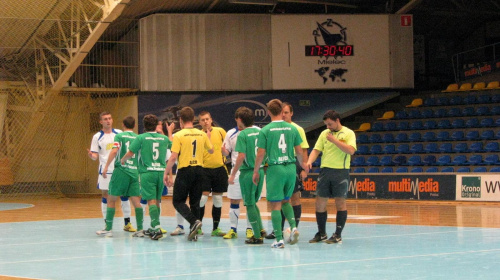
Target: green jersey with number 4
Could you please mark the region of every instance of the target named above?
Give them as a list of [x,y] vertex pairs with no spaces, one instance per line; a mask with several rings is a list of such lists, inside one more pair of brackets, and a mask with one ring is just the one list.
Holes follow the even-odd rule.
[[263,127],[259,135],[257,146],[266,150],[267,161],[269,165],[276,165],[280,164],[293,163],[295,162],[294,147],[301,144],[302,140],[296,127],[284,121],[274,121]]
[[171,142],[167,136],[154,132],[147,132],[137,136],[137,137],[130,145],[129,150],[135,153],[138,157],[139,173],[142,173],[154,171],[164,171],[166,164],[167,149],[171,148]]
[[238,134],[235,150],[236,152],[245,154],[245,159],[240,168],[242,170],[253,170],[257,151],[257,146],[258,136],[261,128],[255,127],[250,127],[240,131],[239,136]]

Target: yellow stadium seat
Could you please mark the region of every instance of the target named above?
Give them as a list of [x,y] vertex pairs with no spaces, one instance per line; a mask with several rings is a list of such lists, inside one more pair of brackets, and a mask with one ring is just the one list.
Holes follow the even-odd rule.
[[492,89],[500,89],[500,86],[499,81],[491,81],[493,82],[489,82],[485,89],[487,90]]
[[356,132],[362,132],[367,131],[371,129],[371,124],[369,123],[362,123],[358,129],[354,130]]
[[443,92],[454,92],[459,90],[459,88],[458,84],[451,84],[449,85],[448,85],[447,89],[442,91]]
[[394,111],[386,111],[381,118],[377,118],[377,120],[388,120],[394,118],[395,114]]
[[484,90],[483,89],[485,88],[486,84],[483,82],[477,82],[479,83],[475,83],[472,89],[472,91]]
[[472,84],[470,83],[465,83],[461,85],[459,89],[459,91],[470,91],[472,88]]
[[423,105],[423,100],[420,98],[416,98],[418,99],[412,99],[414,100],[410,103],[412,104],[406,105],[407,108],[411,108],[418,107]]

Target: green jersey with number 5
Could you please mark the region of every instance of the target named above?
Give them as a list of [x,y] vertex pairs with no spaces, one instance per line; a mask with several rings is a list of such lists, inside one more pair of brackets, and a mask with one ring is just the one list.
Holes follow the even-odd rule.
[[301,144],[302,140],[297,129],[292,125],[284,121],[274,121],[264,127],[261,131],[258,140],[257,146],[266,150],[267,161],[269,165],[276,165],[280,164],[293,163],[295,162],[294,147]]
[[142,173],[154,171],[159,171],[163,172],[166,166],[167,155],[167,151],[171,146],[171,142],[167,136],[154,132],[147,132],[137,136],[137,137],[130,145],[129,150],[135,153],[138,157],[139,173]]

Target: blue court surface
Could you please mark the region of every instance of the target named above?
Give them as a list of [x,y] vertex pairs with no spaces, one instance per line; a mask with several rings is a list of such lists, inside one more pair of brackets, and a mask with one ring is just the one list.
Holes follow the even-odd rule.
[[[270,249],[272,240],[265,240],[265,245],[244,245],[246,220],[240,219],[239,238],[230,240],[210,236],[212,219],[203,219],[205,234],[196,242],[188,242],[185,236],[169,236],[156,241],[146,238],[133,238],[130,233],[122,231],[123,222],[122,218],[115,218],[114,237],[108,238],[98,236],[94,233],[104,225],[102,219],[88,219],[11,223],[1,223],[0,242],[0,278],[7,276],[37,279],[260,279],[475,279],[500,279],[500,228],[474,228],[364,224],[356,223],[356,219],[349,221],[343,233],[343,244],[307,243],[317,231],[315,222],[301,222],[299,228],[301,233],[299,244],[288,245],[283,249]],[[170,232],[175,226],[175,217],[162,217],[162,226]],[[223,219],[220,228],[229,229],[229,220]],[[334,222],[328,222],[327,229],[330,236],[334,227]],[[272,223],[265,219],[264,224],[269,232]],[[145,225],[149,225],[149,218],[145,218]]]

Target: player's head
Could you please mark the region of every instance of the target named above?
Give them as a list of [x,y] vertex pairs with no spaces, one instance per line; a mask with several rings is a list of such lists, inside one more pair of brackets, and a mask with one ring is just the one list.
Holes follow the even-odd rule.
[[323,119],[323,121],[327,127],[330,131],[339,131],[342,127],[341,123],[340,122],[340,114],[333,110],[329,110],[324,114]]
[[282,114],[283,120],[289,123],[293,122],[292,121],[293,112],[293,108],[291,104],[287,102],[283,102],[282,105]]
[[123,119],[123,125],[125,129],[133,129],[135,126],[135,118],[131,116],[128,116]]
[[102,125],[103,129],[108,129],[112,128],[113,122],[113,120],[110,112],[104,111],[105,112],[101,112],[99,116],[99,123]]
[[164,120],[160,121],[161,125],[161,131],[162,131],[161,133],[165,135],[169,134],[168,133],[168,128],[167,130],[168,123],[168,119],[162,119]]
[[151,114],[147,114],[149,115],[145,115],[143,119],[143,124],[146,132],[155,132],[158,124],[158,119],[155,115]]
[[[236,110],[235,114],[235,118],[237,122],[239,130],[247,127],[251,127],[254,123],[254,114],[252,110],[246,107],[240,107]],[[240,127],[240,125],[242,125],[245,127]]]
[[157,133],[164,134],[162,126],[163,126],[163,121],[158,121],[158,123],[155,130]]
[[278,99],[273,99],[267,103],[267,108],[271,115],[276,117],[277,116],[281,115],[282,109],[282,102]]
[[185,106],[187,107],[183,107],[179,112],[178,111],[182,127],[184,123],[188,123],[191,122],[191,124],[194,120],[194,111],[191,107]]
[[201,111],[199,115],[199,122],[203,129],[206,130],[211,128],[212,126],[212,119],[210,113],[206,111]]

